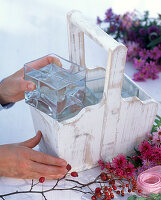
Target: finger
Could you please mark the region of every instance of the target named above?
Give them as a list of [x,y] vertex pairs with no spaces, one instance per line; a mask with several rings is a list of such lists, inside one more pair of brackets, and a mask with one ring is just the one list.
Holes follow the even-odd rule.
[[[27,66],[35,69],[39,69],[49,64],[54,63],[58,66],[61,67],[62,67],[62,64],[58,58],[51,56],[46,56],[42,58],[41,58],[25,64],[25,66]],[[22,68],[14,74],[16,77],[23,77],[24,75],[24,67]]]
[[53,57],[51,61],[51,58],[48,58],[49,62],[52,63],[56,64],[57,66],[62,67],[62,64],[58,58],[54,57]]
[[29,148],[33,148],[40,142],[42,135],[41,131],[38,131],[35,137],[32,138],[26,141],[19,143],[20,146],[24,146]]
[[29,171],[31,172],[22,173],[15,176],[15,175],[8,176],[11,177],[15,178],[28,179],[38,179],[43,176],[39,173],[33,172]]
[[16,177],[16,178],[31,179],[39,179],[41,177],[45,177],[45,179],[52,180],[63,178],[66,174],[67,173],[63,174],[64,173],[53,174],[49,175],[48,173],[48,176],[46,172],[45,174],[44,171],[40,173],[39,172],[35,172],[29,171],[24,174],[20,176],[22,177]]
[[59,59],[55,57],[49,56],[47,56],[40,59],[36,60],[35,60],[32,62],[26,64],[26,66],[27,66],[31,67],[35,69],[39,69],[49,64],[54,63],[59,65],[57,66],[62,66],[62,65]]
[[60,179],[64,177],[66,175],[49,175],[51,176],[47,176],[46,179],[51,180]]
[[64,177],[64,175],[48,175],[48,176],[43,173],[30,172],[30,173],[23,175],[19,177],[11,176],[15,178],[28,179],[38,179],[38,181],[40,177],[45,177],[45,179],[50,180],[54,180],[59,179]]
[[31,149],[30,152],[30,158],[31,160],[36,162],[45,164],[49,165],[60,166],[67,166],[67,162],[64,160],[60,158],[58,158],[45,154],[46,153],[36,151]]
[[56,166],[46,165],[41,163],[33,162],[32,160],[31,166],[30,164],[31,168],[30,170],[33,172],[40,173],[42,177],[42,173],[43,175],[43,176],[47,177],[48,176],[57,176],[57,178],[63,177],[68,171],[67,170],[65,166],[64,167],[60,167]]
[[19,88],[18,91],[31,91],[35,89],[36,87],[35,83],[31,81],[25,80],[22,78],[20,79],[19,79],[18,84]]

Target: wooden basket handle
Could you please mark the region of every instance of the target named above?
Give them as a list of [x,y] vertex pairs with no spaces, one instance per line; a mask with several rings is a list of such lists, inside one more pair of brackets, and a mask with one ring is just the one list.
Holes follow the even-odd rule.
[[125,64],[127,48],[122,44],[113,39],[113,38],[106,33],[99,27],[91,22],[83,16],[81,12],[77,11],[70,11],[67,15],[68,24],[68,28],[69,50],[69,59],[73,62],[83,66],[85,66],[85,60],[84,39],[84,33],[87,35],[93,40],[105,49],[108,53],[106,72],[105,79],[104,92],[106,93],[111,89],[116,89],[117,95],[121,96],[121,92],[124,73]]

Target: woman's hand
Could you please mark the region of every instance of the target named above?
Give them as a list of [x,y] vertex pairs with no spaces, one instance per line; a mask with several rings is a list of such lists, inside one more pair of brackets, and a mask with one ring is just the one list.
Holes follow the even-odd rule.
[[40,177],[44,177],[47,179],[57,179],[63,177],[67,172],[66,168],[67,164],[65,160],[58,158],[53,157],[44,153],[33,150],[32,148],[36,146],[40,141],[42,135],[40,131],[38,131],[37,135],[31,139],[21,143],[9,144],[4,145],[0,145],[0,176],[4,176],[11,177],[27,179],[30,178],[35,179],[39,179]]
[[[34,90],[36,86],[35,85],[34,83],[30,81],[24,80],[24,68],[23,68],[18,71],[10,76],[4,79],[0,84],[0,104],[4,105],[5,104],[12,102],[16,102],[21,100],[24,99],[25,93],[23,92],[27,91],[31,91]],[[32,62],[27,66],[29,66],[35,69],[39,69],[51,63],[54,63],[61,67],[62,65],[58,59],[58,58],[50,56],[49,56],[39,59]]]

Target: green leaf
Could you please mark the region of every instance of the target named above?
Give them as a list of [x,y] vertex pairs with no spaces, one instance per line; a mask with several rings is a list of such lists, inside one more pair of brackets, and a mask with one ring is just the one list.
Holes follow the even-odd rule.
[[150,197],[154,198],[160,196],[160,194],[150,194]]
[[137,158],[137,160],[132,159],[130,156],[127,156],[128,161],[129,161],[133,164],[135,169],[137,169],[140,165],[141,167],[142,162],[140,158]]
[[149,11],[145,11],[144,14],[144,20],[147,20],[149,15]]
[[137,196],[135,195],[133,195],[127,198],[129,199],[126,200],[136,200]]
[[126,200],[150,200],[154,199],[157,200],[161,200],[161,193],[157,194],[152,194],[148,197],[150,198],[139,197],[135,195],[133,195],[127,198],[129,199]]
[[141,155],[140,151],[138,150],[134,147],[134,149],[137,154],[137,155]]
[[147,46],[149,49],[149,47],[153,47],[160,43],[161,41],[161,35],[160,37],[150,42]]
[[156,119],[155,118],[155,123],[158,124],[160,123],[160,120]]
[[156,200],[161,200],[161,196],[159,196],[154,199]]
[[152,133],[157,131],[157,126],[155,126],[153,125],[151,132]]
[[160,119],[161,122],[161,117],[158,115],[155,116],[159,119]]
[[156,132],[157,132],[157,128],[160,127],[161,127],[161,117],[158,115],[157,114],[155,121],[155,125],[154,123],[151,131],[151,133]]

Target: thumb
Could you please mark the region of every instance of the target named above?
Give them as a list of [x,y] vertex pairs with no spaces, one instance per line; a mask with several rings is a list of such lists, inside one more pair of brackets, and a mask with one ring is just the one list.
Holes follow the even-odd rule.
[[21,91],[31,91],[35,89],[36,87],[35,83],[34,83],[31,81],[26,80],[22,79],[20,79],[19,82],[19,86]]
[[19,143],[20,146],[24,146],[30,148],[34,148],[38,143],[39,145],[39,143],[41,139],[42,135],[41,131],[38,131],[35,137],[32,138],[23,142]]

